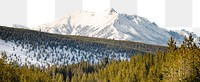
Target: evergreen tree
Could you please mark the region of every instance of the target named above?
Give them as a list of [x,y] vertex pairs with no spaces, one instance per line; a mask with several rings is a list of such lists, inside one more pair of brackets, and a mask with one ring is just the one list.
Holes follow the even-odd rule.
[[177,49],[176,44],[176,42],[175,42],[173,37],[170,37],[170,39],[167,44],[169,45],[167,47],[168,51],[175,51]]

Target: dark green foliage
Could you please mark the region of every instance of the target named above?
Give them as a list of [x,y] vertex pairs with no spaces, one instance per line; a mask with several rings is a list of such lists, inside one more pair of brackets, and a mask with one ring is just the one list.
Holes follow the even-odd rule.
[[26,82],[24,81],[31,82],[64,82],[62,81],[71,82],[200,82],[200,48],[196,47],[191,36],[185,40],[180,48],[175,49],[169,47],[174,47],[170,44],[173,43],[172,39],[168,42],[172,42],[168,45],[170,51],[168,52],[162,52],[158,51],[155,55],[146,53],[145,55],[140,54],[130,57],[132,58],[128,61],[129,60],[118,61],[116,60],[108,61],[107,58],[98,64],[91,64],[86,62],[82,62],[75,64],[57,67],[53,66],[43,69],[32,66],[28,67],[26,65],[24,66],[19,66],[15,64],[6,64],[5,61],[6,57],[6,53],[2,53],[2,59],[0,59],[0,82]]
[[176,41],[175,43],[174,38],[170,37],[170,39],[168,43],[168,48],[167,46],[168,51],[175,51],[177,49],[176,45]]
[[16,63],[8,64],[7,64],[3,61],[6,61],[5,56],[7,55],[4,53],[0,54],[3,56],[0,60],[0,82],[38,82],[51,81],[52,78],[51,77],[48,73],[43,71],[43,70],[39,68],[33,67],[28,68],[26,65],[22,67],[19,67]]

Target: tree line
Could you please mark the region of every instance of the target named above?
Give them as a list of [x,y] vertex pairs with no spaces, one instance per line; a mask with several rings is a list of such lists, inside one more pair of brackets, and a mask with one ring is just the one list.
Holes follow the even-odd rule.
[[[74,50],[76,49],[85,51],[87,52],[102,53],[107,50],[113,51],[117,53],[126,53],[130,56],[134,55],[133,54],[149,52],[150,53],[155,53],[157,49],[158,50],[166,50],[166,47],[153,45],[145,44],[136,42],[122,41],[111,40],[98,38],[85,37],[81,36],[62,35],[54,34],[47,33],[30,30],[24,29],[10,28],[2,26],[0,26],[0,39],[1,39],[7,42],[8,41],[14,42],[17,45],[21,45],[22,47],[26,45],[30,45],[31,51],[35,50],[38,47],[41,49],[44,47],[44,49],[47,49],[49,47],[52,49],[58,48],[63,49],[63,47],[67,46],[66,50],[70,48]],[[42,46],[42,48],[39,47],[40,46]],[[111,53],[110,51],[109,53]]]
[[65,65],[59,67],[55,66],[50,66],[46,68],[41,68],[33,66],[28,66],[26,65],[22,66],[18,66],[15,62],[11,63],[6,63],[6,53],[4,52],[2,53],[0,61],[0,82],[161,82],[159,81],[168,82],[200,82],[200,48],[195,44],[191,35],[189,37],[185,37],[185,41],[183,41],[182,45],[179,47],[176,46],[176,43],[173,38],[170,38],[167,48],[167,52],[159,51],[158,50],[156,54],[145,53],[147,54],[139,54],[132,56],[130,60],[111,60],[105,59],[100,62],[101,63],[96,64],[92,64],[85,62],[81,62],[77,64]]

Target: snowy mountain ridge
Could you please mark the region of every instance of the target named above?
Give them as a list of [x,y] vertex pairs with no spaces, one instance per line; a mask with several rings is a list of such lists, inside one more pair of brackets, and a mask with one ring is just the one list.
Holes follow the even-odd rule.
[[[59,19],[52,23],[45,24],[32,28],[35,30],[44,32],[60,34],[67,35],[75,35],[92,37],[103,38],[119,40],[125,40],[144,43],[158,45],[167,45],[168,40],[171,36],[175,38],[177,38],[177,44],[179,45],[181,44],[183,40],[185,35],[187,36],[191,33],[182,30],[179,32],[173,31],[169,31],[163,28],[158,27],[155,22],[151,22],[147,19],[146,18],[135,15],[130,15],[117,13],[113,8],[111,8],[104,11],[97,13],[84,11],[80,11],[69,14],[67,14]],[[197,39],[197,34],[193,34],[195,39],[196,37]]]
[[18,24],[13,24],[13,27],[16,28],[29,29],[31,29],[29,27]]

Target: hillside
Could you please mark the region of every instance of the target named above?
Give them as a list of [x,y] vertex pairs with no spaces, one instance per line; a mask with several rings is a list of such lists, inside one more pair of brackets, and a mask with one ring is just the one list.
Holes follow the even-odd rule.
[[103,59],[107,58],[110,60],[114,59],[119,60],[130,59],[131,56],[139,53],[143,54],[146,53],[150,53],[155,54],[158,50],[162,51],[166,51],[166,47],[146,44],[135,42],[124,41],[116,40],[103,39],[99,38],[95,38],[79,36],[63,35],[40,32],[31,30],[14,28],[9,27],[0,26],[0,52],[6,52],[8,56],[8,61],[18,61],[20,65],[24,65],[25,63],[29,65],[32,64],[39,66],[54,65],[59,65],[77,63],[81,61],[86,61],[90,63],[97,63]]
[[131,57],[129,61],[120,61],[112,60],[110,61],[104,60],[99,63],[93,64],[86,62],[82,61],[78,63],[59,66],[56,67],[55,65],[44,68],[39,67],[31,66],[30,67],[26,65],[22,66],[18,66],[17,63],[9,63],[11,64],[6,63],[6,59],[7,57],[6,53],[4,53],[0,54],[3,58],[0,58],[0,82],[200,82],[200,48],[196,46],[194,42],[194,38],[190,35],[189,37],[185,38],[184,42],[180,48],[176,46],[173,38],[170,38],[167,48],[167,52],[159,52],[153,55],[154,54],[147,54],[143,55],[141,54],[137,54]]

